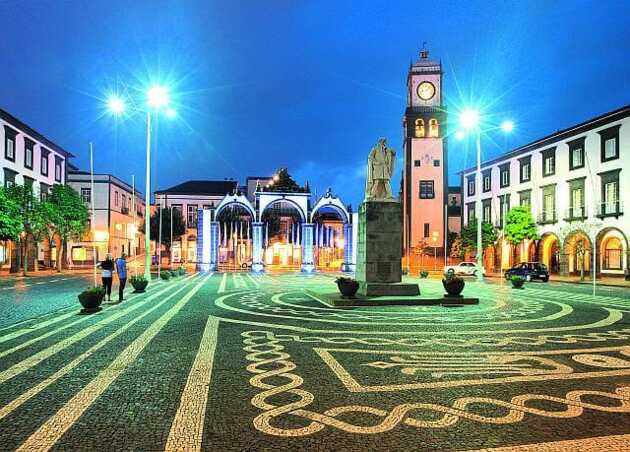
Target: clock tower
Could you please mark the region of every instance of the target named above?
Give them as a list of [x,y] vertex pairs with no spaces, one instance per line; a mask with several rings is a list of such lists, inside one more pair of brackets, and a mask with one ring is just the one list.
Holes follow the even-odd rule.
[[407,103],[404,118],[402,194],[404,237],[403,244],[405,256],[412,255],[415,248],[428,246],[437,248],[437,253],[443,255],[444,250],[446,217],[445,212],[448,192],[446,139],[446,109],[443,105],[442,86],[442,67],[440,62],[430,60],[428,51],[422,48],[418,61],[410,65],[407,80]]

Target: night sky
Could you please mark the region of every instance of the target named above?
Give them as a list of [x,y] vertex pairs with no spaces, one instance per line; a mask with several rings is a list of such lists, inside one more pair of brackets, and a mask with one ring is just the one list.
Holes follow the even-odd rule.
[[[235,178],[243,182],[247,175],[266,175],[285,165],[301,184],[307,179],[320,195],[328,185],[347,202],[356,206],[362,197],[366,155],[379,136],[385,136],[401,157],[402,120],[406,99],[405,83],[408,66],[425,40],[432,58],[443,60],[446,102],[451,113],[471,102],[484,108],[489,124],[508,117],[516,122],[516,130],[508,139],[496,133],[486,135],[483,144],[484,157],[491,157],[513,147],[630,103],[630,1],[524,1],[518,2],[468,1],[410,2],[382,1],[200,1],[114,0],[70,1],[0,0],[1,30],[0,106],[76,155],[75,164],[88,169],[88,141],[94,142],[96,169],[130,181],[132,173],[143,185],[145,136],[144,115],[135,113],[115,120],[103,108],[108,92],[117,91],[142,104],[146,84],[159,81],[169,85],[179,116],[174,120],[160,118],[157,127],[154,191],[190,179]],[[455,173],[475,160],[464,142],[450,141],[451,183],[460,181]]]

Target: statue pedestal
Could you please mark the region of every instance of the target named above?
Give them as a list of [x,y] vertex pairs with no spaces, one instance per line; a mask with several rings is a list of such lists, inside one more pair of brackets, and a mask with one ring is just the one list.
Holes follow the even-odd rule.
[[419,288],[417,284],[402,284],[402,207],[400,203],[394,200],[368,200],[361,204],[359,210],[359,219],[356,278],[360,285],[358,293],[364,296],[384,296],[388,295],[401,296],[419,295]]

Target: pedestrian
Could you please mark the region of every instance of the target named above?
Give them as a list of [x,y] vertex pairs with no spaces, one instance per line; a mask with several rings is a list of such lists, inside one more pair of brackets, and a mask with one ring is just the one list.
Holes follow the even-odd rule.
[[115,265],[119,280],[119,297],[118,301],[120,302],[124,301],[123,294],[126,283],[127,277],[127,273],[126,256],[123,251],[120,258],[116,259]]
[[107,301],[111,301],[111,293],[113,274],[114,264],[111,253],[107,253],[105,260],[100,262],[97,267],[102,270],[102,283],[105,290],[105,294],[107,298]]

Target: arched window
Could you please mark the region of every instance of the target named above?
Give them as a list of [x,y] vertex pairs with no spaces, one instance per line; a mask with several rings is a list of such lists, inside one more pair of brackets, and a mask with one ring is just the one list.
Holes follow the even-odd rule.
[[437,119],[430,119],[429,124],[429,136],[432,137],[438,137],[439,135],[439,125]]
[[611,237],[606,241],[604,254],[603,265],[604,270],[622,270],[622,248],[621,241],[615,237]]
[[415,137],[424,137],[425,135],[424,124],[424,120],[419,118],[415,120]]

